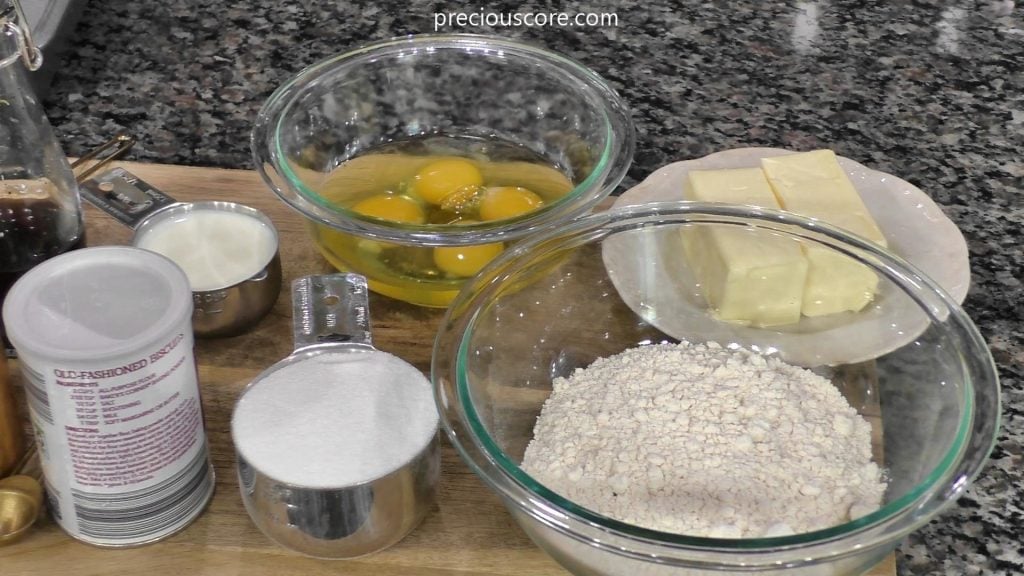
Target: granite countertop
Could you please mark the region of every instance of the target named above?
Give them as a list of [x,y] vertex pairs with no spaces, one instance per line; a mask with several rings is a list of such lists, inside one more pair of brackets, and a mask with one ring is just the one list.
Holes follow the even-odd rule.
[[[746,0],[725,3],[656,1],[637,6],[552,1],[504,2],[493,11],[615,12],[618,26],[522,28],[444,27],[441,31],[489,32],[525,39],[571,55],[610,80],[631,107],[638,135],[637,153],[624,188],[666,163],[735,147],[764,146],[804,149],[824,147],[921,186],[962,230],[969,246],[974,281],[964,306],[985,336],[997,363],[1003,385],[1003,426],[989,464],[958,504],[910,536],[898,549],[899,572],[903,575],[1024,574],[1024,448],[1024,288],[1024,184],[1024,8],[1009,0],[957,3],[944,0],[905,2],[813,1],[768,3]],[[236,168],[250,168],[249,131],[260,104],[280,83],[304,66],[368,40],[434,31],[434,11],[479,11],[478,4],[462,2],[335,2],[248,0],[220,3],[194,3],[181,0],[93,1],[85,10],[44,105],[68,154],[79,155],[121,130],[141,137],[130,158],[141,161]]]

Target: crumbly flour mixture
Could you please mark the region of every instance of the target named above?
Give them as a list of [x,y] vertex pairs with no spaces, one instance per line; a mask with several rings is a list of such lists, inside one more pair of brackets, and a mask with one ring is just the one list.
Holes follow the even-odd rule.
[[829,381],[807,370],[743,349],[725,349],[713,343],[697,345],[684,343],[642,346],[599,360],[565,378],[559,378],[538,419],[522,467],[549,488],[586,507],[613,518],[652,529],[689,535],[728,538],[780,536],[830,527],[876,510],[886,487],[879,468],[872,460],[871,428]]

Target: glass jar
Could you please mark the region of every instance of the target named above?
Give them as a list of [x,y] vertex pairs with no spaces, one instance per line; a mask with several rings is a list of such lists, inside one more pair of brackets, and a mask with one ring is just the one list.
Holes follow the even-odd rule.
[[0,298],[4,297],[12,284],[26,271],[42,261],[82,245],[84,241],[84,229],[77,185],[71,168],[55,137],[38,99],[30,85],[28,71],[37,69],[42,63],[41,52],[32,44],[26,22],[16,1],[0,0]]

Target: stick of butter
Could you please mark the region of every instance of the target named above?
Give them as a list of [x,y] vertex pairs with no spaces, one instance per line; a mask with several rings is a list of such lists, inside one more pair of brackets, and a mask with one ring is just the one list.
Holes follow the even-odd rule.
[[[797,242],[757,228],[719,225],[683,229],[684,252],[702,288],[705,297],[720,319],[759,326],[771,326],[799,322],[807,269],[807,263]],[[780,208],[760,168],[689,171],[689,186],[684,188],[684,195],[688,200],[753,205],[766,208]]]
[[[810,152],[761,159],[761,166],[782,208],[793,213],[821,220],[885,246],[886,240],[831,150],[818,150]],[[871,301],[877,289],[878,278],[868,267],[838,252],[819,246],[805,245],[804,249],[809,265],[801,312],[807,316],[817,316],[846,311],[858,311]]]

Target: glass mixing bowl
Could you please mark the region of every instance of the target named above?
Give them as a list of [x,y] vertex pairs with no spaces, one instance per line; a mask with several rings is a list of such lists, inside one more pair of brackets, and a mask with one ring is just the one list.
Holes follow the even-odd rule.
[[[895,548],[901,538],[928,521],[963,492],[981,468],[993,445],[999,422],[999,387],[994,365],[984,341],[962,309],[934,283],[898,257],[826,224],[785,213],[748,207],[695,203],[668,203],[595,214],[529,240],[502,254],[466,286],[448,309],[434,348],[432,377],[445,431],[466,462],[501,498],[514,518],[536,543],[574,574],[626,575],[767,574],[862,574]],[[718,539],[659,532],[616,521],[551,491],[519,466],[553,379],[632,346],[681,340],[756,348],[825,375],[872,426],[874,458],[883,468],[888,487],[879,510],[831,528],[781,537],[750,539]],[[692,231],[716,228],[826,247],[868,266],[880,278],[876,298],[862,311],[772,328],[755,328],[717,321],[685,267],[683,243],[693,241]]]
[[[635,136],[627,110],[615,92],[594,72],[569,58],[512,40],[474,35],[423,35],[372,44],[310,66],[276,90],[259,113],[252,136],[254,160],[265,181],[282,200],[308,218],[317,247],[336,268],[365,275],[372,290],[419,305],[446,306],[464,281],[511,242],[537,230],[553,228],[586,212],[618,186],[632,159]],[[399,190],[433,155],[454,153],[443,143],[443,136],[459,138],[456,155],[499,156],[485,184],[544,188],[553,178],[560,182],[540,210],[495,221],[423,224],[386,221],[349,208],[383,190]],[[404,145],[409,154],[377,154],[384,145]],[[455,263],[442,269],[437,262],[437,246]],[[427,136],[442,137],[439,144],[420,146]],[[547,170],[525,165],[540,158]],[[342,173],[335,170],[351,159]]]

